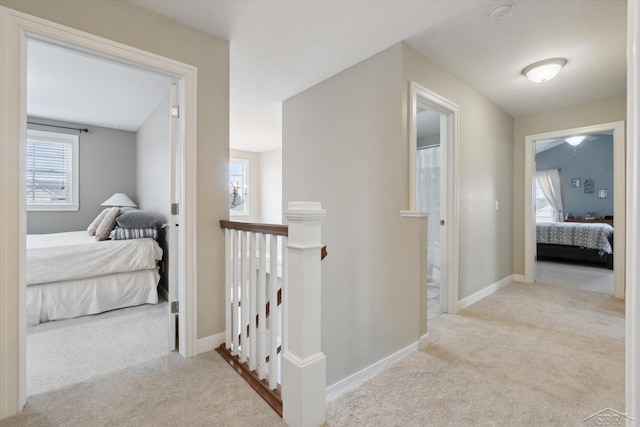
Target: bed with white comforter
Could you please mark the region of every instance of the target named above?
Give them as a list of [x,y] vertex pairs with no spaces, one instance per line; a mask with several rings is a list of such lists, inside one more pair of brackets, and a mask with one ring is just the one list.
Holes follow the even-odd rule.
[[27,325],[34,325],[44,321],[77,317],[140,304],[156,304],[158,300],[157,287],[159,276],[157,265],[162,258],[162,249],[156,241],[150,238],[97,241],[85,231],[27,236]]

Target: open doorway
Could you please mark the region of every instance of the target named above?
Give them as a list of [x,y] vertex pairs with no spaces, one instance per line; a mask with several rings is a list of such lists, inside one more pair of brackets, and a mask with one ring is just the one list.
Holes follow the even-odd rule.
[[[197,265],[196,234],[196,180],[197,92],[196,67],[81,31],[0,7],[0,18],[5,25],[0,26],[4,43],[0,53],[3,65],[3,77],[0,81],[1,103],[0,130],[2,137],[2,179],[0,185],[4,208],[1,225],[3,238],[1,242],[4,263],[0,273],[0,289],[3,320],[0,325],[4,342],[11,344],[3,347],[0,368],[3,374],[0,408],[3,414],[19,412],[26,403],[26,238],[26,204],[24,162],[27,133],[26,96],[26,83],[27,39],[37,39],[113,61],[117,63],[136,67],[168,76],[176,82],[178,90],[172,122],[175,127],[177,157],[171,161],[180,174],[179,187],[169,223],[177,235],[175,242],[180,248],[176,262],[180,267],[172,270],[177,277],[178,285],[174,287],[180,300],[178,323],[180,356],[193,357],[197,351],[197,310],[195,293]],[[180,230],[176,229],[178,217],[173,212],[180,213]]]
[[[527,136],[525,145],[525,281],[531,283],[536,280],[536,257],[556,259],[563,258],[601,262],[607,267],[613,267],[613,296],[624,299],[625,227],[625,165],[624,122],[617,122],[542,134]],[[563,245],[546,240],[552,235],[568,237],[587,237],[585,227],[598,228],[597,222],[604,224],[598,232],[603,245],[607,244],[605,232],[610,233],[610,248],[585,248],[586,243],[565,241]],[[577,176],[581,167],[577,159],[583,160],[591,149],[603,151],[598,155],[598,167],[586,165],[582,176]],[[544,227],[571,227],[576,223],[581,232],[540,229],[536,224],[542,222]],[[564,193],[569,204],[566,210],[557,194]],[[544,151],[563,151],[553,154],[548,164]],[[610,163],[611,177],[606,177],[606,163]],[[538,166],[536,160],[536,150],[539,158],[543,165]],[[607,147],[611,150],[610,161],[606,156]],[[596,230],[589,230],[590,235],[595,239]],[[568,155],[569,163],[562,163],[563,158]],[[550,205],[546,208],[540,199],[544,199]],[[556,194],[545,197],[543,193]],[[578,141],[574,136],[584,137]],[[548,221],[542,219],[547,214]]]
[[444,284],[444,289],[446,293],[446,283],[442,282],[441,268],[442,266],[440,248],[441,194],[441,131],[441,113],[426,104],[419,103],[416,118],[417,145],[416,164],[417,181],[416,186],[416,210],[429,212],[427,232],[427,319],[431,319],[448,310],[442,304],[441,292]]
[[[434,317],[441,313],[456,313],[458,309],[458,215],[457,170],[458,120],[458,107],[454,104],[414,82],[409,85],[410,101],[409,133],[410,171],[410,204],[412,211],[429,214],[426,230],[426,278],[426,283],[422,284],[427,290],[421,294],[427,300],[420,303],[426,312],[420,314],[421,322]],[[421,334],[426,334],[421,325]]]
[[50,42],[28,38],[27,56],[26,227],[27,392],[29,396],[57,389],[159,357],[176,348],[170,332],[173,319],[169,309],[169,288],[177,286],[171,269],[179,252],[169,249],[168,235],[171,231],[171,202],[174,196],[172,169],[171,106],[172,78]]
[[614,206],[613,136],[611,131],[587,135],[568,135],[564,138],[536,141],[536,204],[536,255],[535,282],[558,285],[571,289],[587,290],[612,295],[614,282],[613,263]]

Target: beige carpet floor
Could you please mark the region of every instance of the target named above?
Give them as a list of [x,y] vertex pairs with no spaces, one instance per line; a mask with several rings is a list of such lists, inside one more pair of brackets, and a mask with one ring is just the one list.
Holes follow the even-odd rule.
[[583,419],[608,407],[624,412],[624,303],[612,297],[612,274],[607,270],[540,263],[537,284],[512,283],[456,315],[444,314],[432,320],[429,327],[431,342],[425,351],[414,353],[394,364],[359,387],[329,404],[327,422],[332,426],[583,426]]
[[154,305],[144,305],[106,312],[96,315],[42,323],[28,328],[27,335],[27,395],[32,396],[89,380],[96,377],[144,363],[169,353],[168,334],[167,301]]
[[[591,272],[563,270],[559,274],[552,265],[544,271],[538,270],[539,284],[512,283],[456,315],[443,315],[430,322],[431,343],[425,351],[413,353],[374,376],[359,387],[342,395],[327,405],[327,425],[333,426],[584,426],[582,419],[607,407],[624,411],[624,305],[607,291],[607,274],[598,278],[603,269]],[[0,422],[1,427],[28,426],[272,426],[283,425],[282,421],[214,351],[188,360],[172,354],[58,390],[31,397],[23,414]],[[582,275],[579,283],[571,279],[573,273]],[[560,279],[553,283],[543,283],[554,275]]]

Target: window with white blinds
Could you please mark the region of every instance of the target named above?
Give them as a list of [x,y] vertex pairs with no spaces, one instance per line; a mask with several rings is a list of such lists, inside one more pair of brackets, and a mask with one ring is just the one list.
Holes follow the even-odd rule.
[[78,135],[73,135],[42,131],[28,130],[26,150],[26,177],[27,211],[77,211],[79,207],[79,179],[78,175],[79,141]]

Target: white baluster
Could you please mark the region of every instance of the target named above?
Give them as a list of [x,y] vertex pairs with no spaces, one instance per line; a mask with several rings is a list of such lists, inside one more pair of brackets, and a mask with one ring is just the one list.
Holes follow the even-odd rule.
[[271,234],[270,239],[270,267],[269,272],[270,314],[269,327],[270,331],[269,387],[274,390],[277,386],[278,373],[277,372],[277,363],[278,351],[277,353],[279,330],[277,294],[278,290],[277,275],[278,267],[277,263],[278,259],[277,240],[277,236]]
[[248,290],[248,268],[249,264],[248,255],[248,239],[252,233],[250,232],[244,232],[241,241],[241,277],[240,284],[241,304],[240,331],[241,343],[240,362],[244,364],[247,360],[247,346],[247,328],[249,323],[250,305]]
[[239,348],[240,318],[239,320],[240,304],[240,272],[241,264],[240,259],[241,255],[240,248],[240,241],[242,236],[242,232],[236,229],[234,235],[233,258],[233,264],[234,268],[233,279],[233,299],[232,328],[232,341],[233,345],[232,350],[232,355],[237,355]]
[[232,255],[232,230],[228,229],[225,229],[225,344],[227,349],[230,349],[232,344],[231,338],[232,312],[232,293],[233,283],[232,274],[233,270]]
[[256,330],[257,302],[257,275],[256,248],[256,239],[257,237],[255,233],[251,233],[250,237],[249,252],[250,261],[249,264],[249,298],[250,302],[249,319],[249,366],[252,371],[256,370],[257,364],[257,342],[258,342]]
[[280,249],[282,262],[281,271],[281,289],[282,287],[281,295],[280,316],[281,321],[280,324],[280,345],[282,349],[278,359],[279,361],[279,371],[280,375],[278,381],[281,385],[282,359],[284,352],[286,340],[287,339],[286,334],[287,331],[285,326],[287,321],[286,305],[285,302],[287,297],[288,283],[288,253],[287,249],[288,241],[288,236],[283,236],[281,240],[281,245]]
[[267,331],[266,324],[266,242],[266,235],[260,233],[259,238],[259,277],[258,296],[257,300],[259,317],[259,326],[256,336],[258,340],[258,353],[257,357],[258,369],[258,375],[260,379],[264,379],[266,376],[266,358],[267,354],[266,345],[266,335]]

